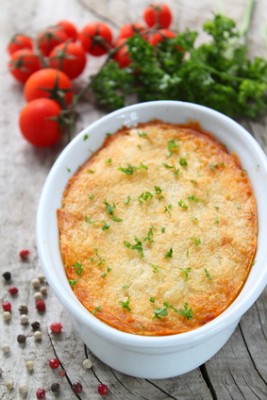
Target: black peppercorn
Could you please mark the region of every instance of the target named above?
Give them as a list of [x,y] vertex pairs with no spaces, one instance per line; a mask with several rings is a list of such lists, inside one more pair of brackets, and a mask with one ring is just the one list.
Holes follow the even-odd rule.
[[58,383],[53,383],[51,386],[51,391],[54,393],[58,393],[60,389],[60,384]]
[[26,342],[26,336],[22,334],[19,334],[17,337],[17,339],[18,343],[23,344]]
[[21,314],[25,314],[23,315],[28,314],[28,307],[25,305],[21,305],[19,308],[20,315]]
[[10,281],[11,279],[11,273],[7,271],[8,272],[4,272],[2,275],[6,282]]
[[34,331],[35,333],[35,331],[39,331],[40,329],[40,323],[37,321],[36,321],[31,324],[33,332]]

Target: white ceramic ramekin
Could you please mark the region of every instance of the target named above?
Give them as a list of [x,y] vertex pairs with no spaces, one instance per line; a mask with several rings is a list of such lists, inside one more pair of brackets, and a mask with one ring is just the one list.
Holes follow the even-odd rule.
[[[267,159],[261,148],[248,132],[238,124],[224,115],[205,107],[189,103],[170,101],[156,101],[125,107],[102,118],[84,130],[68,145],[57,159],[48,176],[41,195],[37,216],[37,246],[42,267],[49,284],[60,301],[72,317],[74,325],[82,339],[95,355],[108,365],[123,373],[144,378],[167,378],[185,373],[201,365],[216,353],[230,337],[243,315],[256,300],[267,284],[267,248],[266,244],[267,230]],[[173,123],[185,123],[193,120],[199,122],[204,130],[210,131],[216,137],[232,152],[237,153],[243,167],[247,172],[252,185],[257,202],[259,231],[257,252],[253,266],[246,283],[238,297],[228,309],[214,320],[199,328],[189,332],[176,335],[159,337],[145,337],[121,332],[101,322],[84,308],[75,297],[66,278],[60,255],[56,211],[61,204],[62,192],[70,177],[85,160],[100,147],[107,133],[114,133],[123,125],[133,125],[140,122],[145,122],[155,118]]]

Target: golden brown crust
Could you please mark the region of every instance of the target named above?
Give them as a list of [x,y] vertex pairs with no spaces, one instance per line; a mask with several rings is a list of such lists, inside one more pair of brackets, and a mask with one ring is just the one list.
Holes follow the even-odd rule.
[[242,169],[236,156],[228,153],[222,144],[195,124],[181,126],[155,121],[132,128],[124,128],[107,139],[102,148],[84,164],[70,180],[63,195],[62,206],[58,213],[61,252],[67,276],[77,297],[86,308],[104,322],[122,331],[143,335],[169,335],[194,329],[213,319],[225,310],[237,296],[247,277],[255,254],[257,235],[257,220],[255,200],[246,173]]

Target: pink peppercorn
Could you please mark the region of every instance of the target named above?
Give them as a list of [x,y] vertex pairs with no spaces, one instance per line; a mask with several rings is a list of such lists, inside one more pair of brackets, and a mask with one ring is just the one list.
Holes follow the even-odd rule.
[[9,294],[11,294],[13,296],[17,294],[19,290],[18,289],[18,288],[14,286],[15,287],[10,287],[8,290]]
[[21,249],[23,250],[20,250],[19,254],[20,258],[24,261],[27,260],[30,254],[30,251],[26,249]]
[[38,300],[35,305],[37,310],[42,313],[45,312],[46,308],[45,302],[42,300]]
[[102,383],[101,382],[98,386],[98,394],[101,394],[99,395],[104,396],[108,394],[109,390],[107,385]]
[[81,393],[83,389],[82,384],[79,382],[74,382],[72,386],[73,392],[77,394]]
[[12,308],[12,306],[10,302],[6,301],[5,300],[2,304],[2,307],[3,311],[7,311],[10,312]]
[[45,399],[46,393],[45,389],[41,388],[38,388],[36,391],[36,398],[39,399]]
[[49,361],[49,365],[51,369],[56,369],[60,366],[60,362],[59,360],[55,358],[51,358]]
[[60,334],[62,330],[62,324],[59,322],[53,322],[50,326],[50,328],[52,332],[52,333],[56,334]]

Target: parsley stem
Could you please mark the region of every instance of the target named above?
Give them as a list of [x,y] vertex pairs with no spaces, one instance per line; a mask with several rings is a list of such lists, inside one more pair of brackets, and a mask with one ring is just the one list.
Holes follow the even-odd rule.
[[245,7],[243,18],[241,23],[240,32],[241,37],[243,37],[247,42],[247,35],[250,28],[251,23],[256,2],[254,1],[256,0],[247,0],[246,9]]

